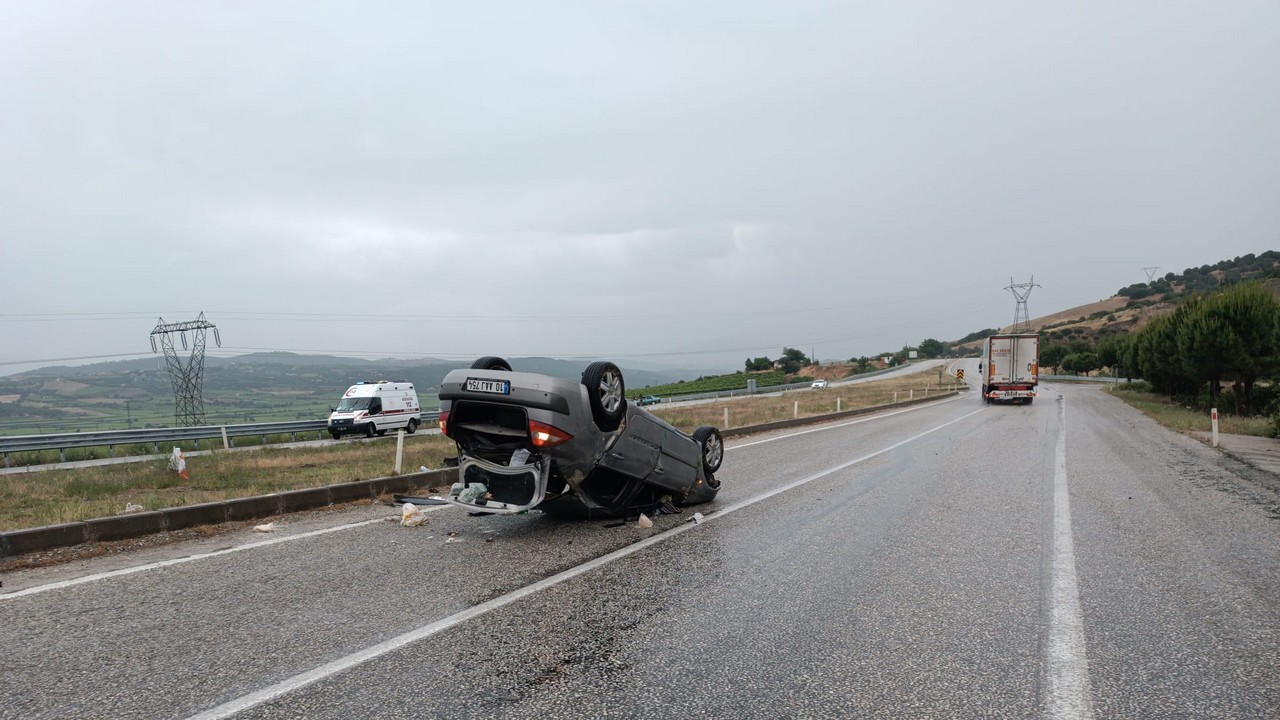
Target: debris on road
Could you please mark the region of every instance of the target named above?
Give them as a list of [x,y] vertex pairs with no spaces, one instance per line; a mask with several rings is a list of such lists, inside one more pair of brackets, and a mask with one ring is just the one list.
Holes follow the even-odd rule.
[[637,526],[641,528],[653,528],[653,521],[645,514],[641,513],[638,519]]
[[402,508],[401,525],[407,527],[414,527],[426,524],[427,520],[427,516],[424,510],[409,502],[405,502]]
[[692,519],[695,524],[699,524],[703,521],[704,517],[700,512],[695,512]]
[[275,522],[271,522],[264,524],[258,525],[254,527],[254,531],[262,533],[267,533],[272,532],[275,528]]
[[141,505],[130,502],[126,506],[124,513],[128,514],[133,513],[142,512],[145,508]]

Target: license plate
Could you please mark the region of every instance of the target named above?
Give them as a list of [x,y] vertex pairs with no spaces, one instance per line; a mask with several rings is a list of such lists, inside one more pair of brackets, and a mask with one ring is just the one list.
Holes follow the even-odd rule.
[[465,389],[470,392],[510,395],[510,381],[467,378],[465,385]]

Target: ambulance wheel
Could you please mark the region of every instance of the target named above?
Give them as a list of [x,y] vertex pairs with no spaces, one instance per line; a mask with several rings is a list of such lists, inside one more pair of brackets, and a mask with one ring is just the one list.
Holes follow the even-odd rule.
[[364,434],[366,438],[373,438],[377,430],[373,422],[367,423],[364,427]]
[[588,393],[588,398],[594,423],[601,431],[611,432],[617,429],[625,412],[626,407],[625,386],[621,371],[617,366],[609,362],[594,362],[586,368],[582,375],[582,382]]
[[507,371],[512,371],[510,364],[502,358],[494,356],[485,356],[474,361],[471,366],[471,369]]
[[337,440],[341,438],[342,434],[338,432],[331,432],[330,434],[332,438],[332,439]]
[[405,429],[407,434],[414,434],[419,424],[417,419],[413,419],[411,418],[408,422]]

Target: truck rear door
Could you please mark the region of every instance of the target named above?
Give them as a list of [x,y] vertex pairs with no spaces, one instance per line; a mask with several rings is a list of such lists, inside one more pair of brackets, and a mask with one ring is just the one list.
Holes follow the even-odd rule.
[[1038,336],[1022,336],[1010,339],[1012,347],[1012,364],[1010,370],[1011,381],[1019,383],[1036,384],[1038,376]]

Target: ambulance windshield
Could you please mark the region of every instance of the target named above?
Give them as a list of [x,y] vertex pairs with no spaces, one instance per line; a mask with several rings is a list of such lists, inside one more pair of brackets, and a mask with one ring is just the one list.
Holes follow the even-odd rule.
[[340,401],[335,409],[338,412],[351,412],[368,409],[371,398],[367,397],[360,397],[356,398],[348,397],[344,397]]

